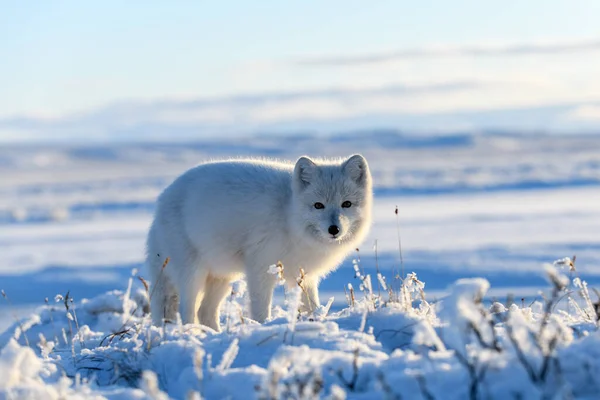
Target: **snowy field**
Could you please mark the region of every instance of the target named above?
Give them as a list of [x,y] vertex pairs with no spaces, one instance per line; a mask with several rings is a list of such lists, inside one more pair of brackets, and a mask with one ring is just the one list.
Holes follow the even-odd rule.
[[[0,398],[106,397],[111,398],[161,398],[160,390],[177,399],[196,391],[207,398],[386,398],[411,399],[508,398],[599,398],[600,390],[594,383],[600,370],[594,306],[597,297],[591,288],[600,286],[600,136],[544,136],[492,134],[429,136],[404,136],[387,131],[347,133],[318,139],[307,135],[218,140],[170,144],[66,145],[33,146],[3,145],[0,149],[0,285],[7,296],[0,303],[0,378]],[[372,169],[376,195],[373,228],[362,248],[321,284],[321,302],[335,298],[328,314],[294,317],[294,294],[278,290],[275,319],[262,327],[247,319],[243,296],[232,296],[223,313],[224,334],[189,326],[148,327],[144,311],[147,294],[133,272],[143,276],[144,242],[157,194],[177,175],[202,160],[236,156],[294,159],[303,154],[314,156],[344,156],[358,152],[366,156]],[[549,283],[544,265],[576,254],[576,271],[562,270],[570,279],[565,288],[560,276]],[[392,272],[400,268],[398,231],[401,235],[403,266],[425,284],[424,293],[409,279],[401,290]],[[371,276],[373,293],[360,292],[361,280],[355,276],[352,260],[360,258],[361,271]],[[78,321],[68,319],[62,302],[55,303],[56,294],[71,295]],[[376,265],[394,290],[380,296]],[[561,300],[551,315],[544,311],[555,287]],[[356,291],[356,303],[349,308],[345,292],[350,282]],[[486,311],[495,300],[511,308]],[[591,291],[582,290],[577,276],[588,283]],[[453,282],[480,276],[492,284],[477,280]]]

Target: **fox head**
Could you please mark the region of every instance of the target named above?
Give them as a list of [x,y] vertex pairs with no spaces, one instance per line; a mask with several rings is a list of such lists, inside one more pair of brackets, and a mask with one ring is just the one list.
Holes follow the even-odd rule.
[[372,183],[371,176],[366,159],[361,155],[354,155],[341,162],[322,161],[314,161],[304,155],[296,162],[293,174],[293,206],[294,228],[302,230],[302,236],[321,243],[332,244],[355,243],[363,240],[370,226],[372,202]]

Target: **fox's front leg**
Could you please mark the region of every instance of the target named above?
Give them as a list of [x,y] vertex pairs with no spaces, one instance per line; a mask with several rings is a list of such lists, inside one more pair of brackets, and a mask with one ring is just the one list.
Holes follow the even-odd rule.
[[302,300],[302,304],[300,308],[300,312],[306,312],[311,313],[320,306],[318,291],[319,280],[315,278],[311,278],[305,277],[302,283],[303,293],[301,298]]
[[261,268],[254,264],[247,264],[246,269],[246,277],[250,299],[250,315],[252,319],[258,322],[263,322],[271,317],[271,308],[273,293],[276,283],[276,277],[268,272],[268,268],[266,267]]

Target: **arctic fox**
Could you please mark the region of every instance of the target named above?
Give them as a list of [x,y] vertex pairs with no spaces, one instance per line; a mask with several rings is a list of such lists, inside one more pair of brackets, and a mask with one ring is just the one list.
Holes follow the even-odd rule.
[[269,272],[269,266],[281,261],[284,266],[284,278],[288,285],[295,285],[301,267],[305,273],[304,283],[307,295],[303,300],[303,310],[308,311],[319,305],[318,290],[319,280],[338,266],[346,255],[362,241],[370,228],[372,201],[372,181],[367,162],[362,155],[354,155],[343,161],[315,161],[302,156],[295,164],[262,160],[234,160],[210,162],[193,167],[175,180],[159,197],[156,212],[147,240],[147,265],[150,277],[155,287],[152,291],[151,308],[153,323],[158,326],[165,320],[175,320],[178,310],[183,323],[200,323],[219,331],[219,307],[230,290],[230,283],[245,275],[249,293],[251,318],[260,322],[270,318],[272,295],[278,278]]

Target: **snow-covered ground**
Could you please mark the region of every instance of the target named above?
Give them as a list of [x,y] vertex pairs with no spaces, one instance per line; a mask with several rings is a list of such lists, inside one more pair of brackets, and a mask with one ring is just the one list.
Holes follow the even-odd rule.
[[[596,336],[591,306],[573,292],[583,309],[563,304],[547,323],[542,304],[552,286],[545,277],[544,263],[577,254],[577,274],[592,287],[600,285],[600,136],[542,136],[487,134],[407,137],[390,131],[343,133],[325,138],[301,134],[282,137],[269,136],[172,144],[64,145],[33,146],[3,145],[0,149],[0,284],[8,299],[0,299],[0,331],[9,330],[0,337],[0,397],[29,393],[36,398],[65,394],[87,398],[93,393],[112,398],[159,396],[151,387],[155,382],[171,397],[184,398],[190,389],[210,398],[286,398],[284,391],[303,383],[323,396],[363,398],[468,398],[473,382],[477,382],[476,396],[535,398],[548,393],[596,399],[600,390],[592,385],[600,365],[594,357]],[[134,269],[143,277],[144,238],[151,219],[155,196],[178,174],[203,159],[237,156],[271,157],[293,159],[300,155],[343,156],[357,152],[365,154],[373,170],[376,196],[373,229],[360,250],[321,284],[322,301],[335,297],[329,316],[313,323],[305,316],[292,328],[282,289],[278,291],[279,317],[262,327],[239,319],[239,311],[224,313],[230,324],[229,333],[202,332],[196,327],[171,326],[164,331],[145,326],[142,284],[133,279],[132,304],[122,298]],[[390,282],[399,264],[398,232],[400,232],[405,272],[416,272],[433,307],[421,306],[420,292],[414,292],[416,302],[399,301],[376,310],[364,300],[349,309],[344,290],[350,282],[359,293],[360,279],[355,277],[351,259],[360,257],[360,265],[376,284],[376,264]],[[505,304],[511,296],[523,310],[497,313],[497,337],[499,350],[484,344],[496,337],[484,329],[455,331],[481,307],[473,298],[486,284],[472,280],[447,289],[459,278],[483,277],[492,284],[485,294],[485,308],[495,299]],[[74,297],[81,330],[73,345],[63,305],[54,302],[56,293]],[[14,317],[35,325],[26,333],[35,352],[26,349],[23,334],[17,344],[8,340],[18,328]],[[540,348],[534,339],[541,329],[557,337],[552,349]],[[59,339],[54,348],[34,346],[40,332],[49,341]],[[90,383],[60,381],[61,374],[74,378],[78,374]],[[106,346],[105,334],[128,329]],[[553,363],[543,380],[539,375],[546,359]],[[460,351],[459,335],[469,344],[459,356],[449,350]],[[514,349],[513,340],[522,340],[523,353]],[[143,369],[153,370],[158,378],[140,374]],[[530,374],[522,356],[536,368]],[[512,383],[501,388],[499,383],[508,378]]]

